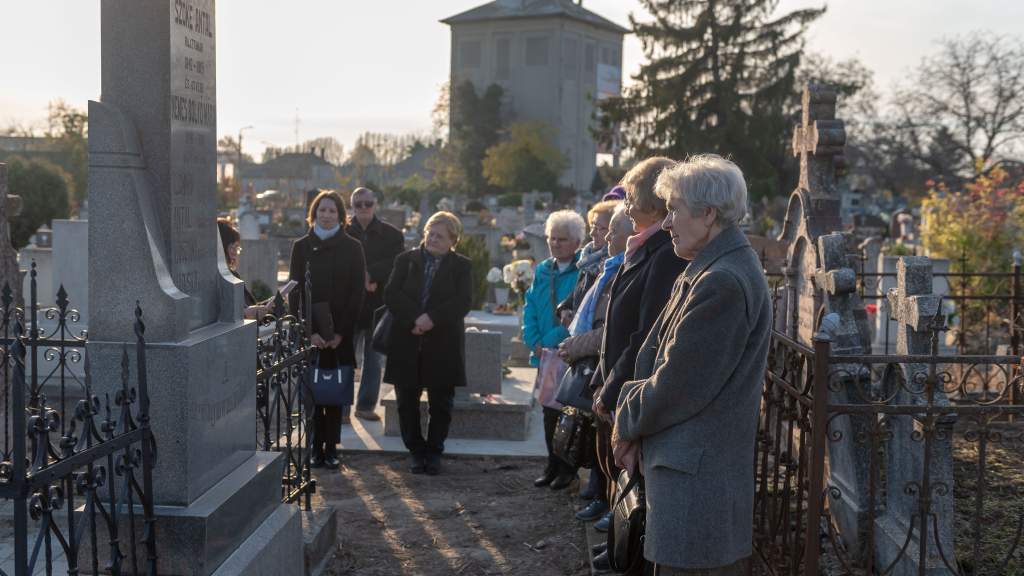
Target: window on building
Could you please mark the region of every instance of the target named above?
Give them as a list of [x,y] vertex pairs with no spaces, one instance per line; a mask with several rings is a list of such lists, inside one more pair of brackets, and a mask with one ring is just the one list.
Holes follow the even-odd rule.
[[532,37],[526,39],[525,62],[526,66],[547,66],[549,57],[549,37]]
[[594,43],[587,43],[585,48],[584,77],[585,79],[592,80],[596,77],[596,47]]
[[564,39],[563,44],[563,76],[566,78],[575,78],[577,74],[578,61],[577,52],[577,39]]
[[477,39],[472,41],[463,41],[460,45],[460,63],[462,68],[467,69],[475,69],[480,67],[481,63],[481,42]]
[[507,38],[498,38],[496,43],[495,58],[496,56],[495,68],[496,80],[509,80],[511,77],[511,39]]

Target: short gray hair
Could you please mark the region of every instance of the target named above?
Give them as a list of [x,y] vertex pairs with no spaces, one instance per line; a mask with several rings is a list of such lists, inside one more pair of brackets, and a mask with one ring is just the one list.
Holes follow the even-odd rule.
[[616,217],[619,217],[618,221],[620,226],[628,225],[631,234],[633,230],[633,222],[628,216],[625,203],[620,202],[615,208],[613,212],[612,217],[609,223],[609,227],[612,228],[613,223],[616,222]]
[[365,187],[356,187],[352,192],[350,196],[353,199],[358,196],[363,195],[368,195],[376,199],[376,195],[373,190]]
[[736,225],[746,216],[748,195],[744,176],[739,167],[731,161],[715,154],[703,154],[689,157],[688,159],[662,171],[655,186],[655,194],[667,202],[671,199],[681,201],[687,208],[692,216],[699,216],[707,206],[713,208],[717,211],[716,222],[723,226]]
[[585,241],[587,232],[586,223],[583,219],[577,212],[570,210],[560,210],[552,213],[547,218],[544,231],[546,236],[550,236],[552,231],[557,228],[563,230],[568,234],[570,238],[578,240],[581,246]]

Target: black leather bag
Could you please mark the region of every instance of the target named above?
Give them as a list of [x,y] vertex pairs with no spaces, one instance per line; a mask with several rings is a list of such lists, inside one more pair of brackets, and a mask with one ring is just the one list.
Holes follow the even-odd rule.
[[393,326],[393,315],[386,306],[381,306],[375,310],[373,315],[374,327],[372,338],[372,348],[379,354],[388,355],[391,344],[391,338]]
[[553,436],[552,449],[555,455],[574,468],[591,468],[594,463],[595,441],[595,430],[593,418],[582,411],[571,407],[567,407],[563,409]]
[[638,470],[633,476],[626,470],[622,470],[617,478],[612,520],[608,533],[608,556],[612,569],[628,575],[641,576],[644,572],[646,563],[643,554],[646,512],[646,506],[643,479]]
[[598,357],[585,357],[572,364],[563,377],[556,395],[556,400],[564,406],[570,406],[588,412],[592,409],[593,401],[593,393],[590,388],[590,384],[597,366]]

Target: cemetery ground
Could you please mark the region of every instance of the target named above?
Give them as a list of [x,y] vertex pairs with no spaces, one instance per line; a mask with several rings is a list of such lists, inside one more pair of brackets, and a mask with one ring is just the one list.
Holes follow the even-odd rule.
[[590,573],[584,526],[572,517],[579,504],[575,487],[561,491],[534,488],[532,481],[545,464],[542,458],[466,456],[446,457],[441,475],[433,476],[409,474],[407,455],[381,452],[363,453],[345,452],[339,472],[318,470],[316,499],[337,506],[339,522],[338,545],[323,574],[360,576],[423,575],[585,575]]

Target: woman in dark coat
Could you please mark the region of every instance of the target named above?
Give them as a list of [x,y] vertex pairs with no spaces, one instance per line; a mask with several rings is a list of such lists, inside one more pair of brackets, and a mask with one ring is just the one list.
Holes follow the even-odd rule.
[[[365,263],[361,244],[345,233],[341,224],[345,218],[344,202],[337,192],[324,190],[318,194],[311,205],[307,221],[311,227],[308,234],[294,243],[290,266],[290,278],[299,284],[290,292],[290,306],[292,313],[301,313],[306,319],[311,315],[311,342],[318,350],[318,367],[322,370],[333,370],[341,366],[343,376],[351,379],[355,365],[354,331],[365,293]],[[313,412],[314,424],[312,466],[327,465],[333,467],[338,465],[336,446],[340,439],[342,407],[315,405]],[[303,302],[307,266],[310,274],[310,303]]]
[[[461,222],[450,212],[437,212],[429,219],[424,229],[425,239],[420,247],[404,252],[398,256],[384,293],[384,301],[394,317],[384,379],[395,386],[402,439],[411,456],[413,473],[437,474],[450,422],[455,386],[466,386],[464,347],[464,318],[471,308],[471,264],[469,259],[452,251],[462,232]],[[428,392],[429,422],[427,439],[423,438],[420,422],[420,399],[423,388]]]

